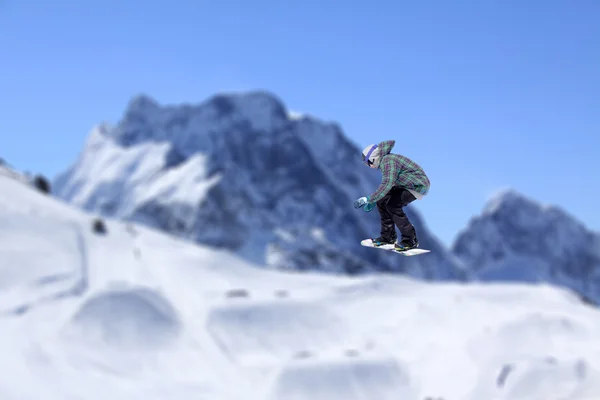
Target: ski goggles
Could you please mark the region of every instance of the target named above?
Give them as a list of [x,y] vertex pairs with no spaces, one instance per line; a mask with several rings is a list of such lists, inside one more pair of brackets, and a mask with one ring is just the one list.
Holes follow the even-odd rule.
[[363,159],[363,163],[364,163],[368,166],[374,165],[372,164],[374,163],[370,161],[370,157],[374,150],[378,147],[377,145],[373,145],[366,155]]

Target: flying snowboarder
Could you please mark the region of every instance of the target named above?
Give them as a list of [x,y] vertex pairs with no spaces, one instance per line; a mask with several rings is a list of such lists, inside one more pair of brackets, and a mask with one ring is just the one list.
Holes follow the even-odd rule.
[[[355,208],[364,207],[365,211],[369,212],[377,205],[381,220],[381,229],[379,237],[372,239],[372,245],[376,247],[387,245],[394,245],[394,251],[405,251],[417,248],[419,244],[415,229],[402,208],[417,199],[421,199],[428,193],[430,186],[430,181],[422,168],[416,163],[407,157],[397,154],[390,153],[395,144],[395,140],[388,140],[380,143],[367,146],[362,153],[363,162],[371,168],[380,169],[382,173],[382,181],[376,191],[370,195],[357,199],[354,203]],[[396,228],[397,226],[401,234],[401,239],[398,243]]]

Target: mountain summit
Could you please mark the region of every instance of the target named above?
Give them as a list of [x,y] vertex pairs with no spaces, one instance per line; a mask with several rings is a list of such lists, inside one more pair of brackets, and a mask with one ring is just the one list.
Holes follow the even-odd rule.
[[463,279],[461,265],[426,228],[419,215],[409,206],[407,211],[415,223],[422,247],[434,250],[430,255],[410,259],[360,246],[360,240],[379,234],[379,217],[351,207],[355,199],[373,191],[380,182],[379,172],[363,167],[360,158],[360,149],[348,140],[338,125],[310,117],[299,117],[289,112],[280,99],[264,90],[244,93],[218,94],[201,103],[163,106],[149,96],[141,95],[131,100],[121,120],[116,126],[100,125],[93,129],[77,162],[54,181],[56,195],[82,208],[108,216],[140,222],[198,243],[229,249],[258,264],[278,268],[298,270],[308,266],[325,271],[356,273],[378,270],[400,272],[430,279]]
[[596,301],[600,301],[600,235],[587,229],[584,225],[560,208],[541,204],[513,190],[504,190],[497,194],[486,204],[482,213],[471,220],[468,226],[457,237],[452,249],[455,255],[462,259],[478,278],[485,280],[501,280],[535,282],[547,282],[570,288]]

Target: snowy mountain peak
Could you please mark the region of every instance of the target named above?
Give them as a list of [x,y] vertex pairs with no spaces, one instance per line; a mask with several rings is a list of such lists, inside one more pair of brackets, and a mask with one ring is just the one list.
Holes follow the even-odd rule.
[[193,145],[201,136],[205,136],[217,130],[223,132],[242,129],[250,136],[245,139],[250,140],[258,134],[272,132],[274,128],[284,126],[293,119],[281,101],[274,95],[265,91],[251,91],[235,93],[219,93],[198,104],[161,105],[149,95],[138,95],[130,101],[118,128],[112,134],[120,145],[131,146],[144,142],[153,141],[157,142],[168,141],[179,147]]
[[145,112],[151,112],[155,111],[161,107],[159,103],[155,99],[148,95],[143,93],[136,96],[132,97],[127,107],[126,114],[132,112],[140,111]]
[[512,188],[506,188],[498,191],[493,195],[489,199],[486,203],[483,210],[483,214],[505,213],[520,207],[531,207],[538,208],[539,204]]
[[572,288],[589,297],[600,300],[600,266],[599,235],[589,230],[580,222],[558,207],[539,203],[513,190],[504,190],[493,197],[486,205],[482,213],[471,220],[469,224],[457,237],[453,245],[453,252],[476,272],[481,279],[519,280],[527,281],[546,281]]
[[[97,134],[87,144],[76,164],[57,179],[55,185],[58,196],[89,211],[140,222],[197,242],[230,249],[254,262],[289,269],[304,268],[308,264],[324,270],[354,272],[374,270],[412,271],[419,276],[453,278],[463,276],[457,261],[423,225],[418,215],[414,216],[422,245],[435,250],[431,257],[398,261],[397,257],[360,247],[360,241],[380,232],[378,215],[355,210],[351,205],[355,199],[375,190],[381,181],[380,175],[364,166],[360,160],[360,149],[346,138],[339,125],[308,117],[296,118],[289,113],[278,98],[263,90],[241,93],[218,94],[197,105],[163,106],[155,107],[155,102],[143,97],[134,99],[120,122],[105,134]],[[284,240],[274,232],[283,230],[294,237],[294,241]]]
[[214,95],[204,103],[218,108],[225,113],[232,113],[236,112],[244,114],[248,117],[255,118],[257,112],[263,112],[270,115],[275,118],[284,119],[288,114],[286,108],[281,99],[272,93],[260,90],[255,91],[228,93],[222,93]]
[[544,229],[548,224],[560,226],[564,228],[568,227],[571,231],[576,230],[585,231],[587,230],[583,224],[563,209],[550,204],[545,204],[535,200],[512,188],[508,188],[500,191],[491,197],[485,205],[481,215],[496,220],[502,220],[509,224],[512,223],[522,227],[529,226],[535,229]]

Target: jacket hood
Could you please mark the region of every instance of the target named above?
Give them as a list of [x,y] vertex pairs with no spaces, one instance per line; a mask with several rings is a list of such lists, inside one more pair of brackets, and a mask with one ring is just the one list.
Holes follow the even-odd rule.
[[377,163],[376,167],[379,168],[379,166],[383,157],[391,152],[395,144],[395,140],[386,140],[388,141],[383,141],[378,144],[378,148]]
[[387,140],[387,141],[380,142],[378,146],[379,150],[379,156],[382,157],[390,153],[395,144],[395,140]]

